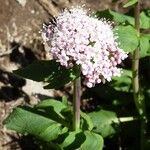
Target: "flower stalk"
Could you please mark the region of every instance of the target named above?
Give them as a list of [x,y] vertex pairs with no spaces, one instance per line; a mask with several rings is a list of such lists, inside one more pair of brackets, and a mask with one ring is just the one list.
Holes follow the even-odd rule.
[[[141,150],[144,150],[145,140],[146,124],[146,120],[145,105],[144,100],[140,93],[139,78],[139,68],[140,50],[139,45],[137,49],[136,47],[136,49],[133,53],[132,69],[132,73],[133,79],[132,77],[133,87],[133,94],[134,100],[136,107],[141,119],[141,139],[140,144]],[[138,0],[138,1],[135,5],[134,9],[135,25],[135,29],[137,30],[138,36],[139,38],[140,36],[140,0]]]
[[75,131],[79,129],[80,127],[80,105],[81,91],[81,77],[79,76],[78,78],[74,80],[73,85],[74,86],[73,93],[73,130],[75,130]]

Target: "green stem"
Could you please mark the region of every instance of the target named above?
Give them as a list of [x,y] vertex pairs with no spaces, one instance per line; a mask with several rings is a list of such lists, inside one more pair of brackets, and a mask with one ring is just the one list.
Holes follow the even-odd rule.
[[78,78],[74,80],[74,84],[73,99],[73,128],[75,131],[80,128],[80,105],[81,91],[81,77],[78,77]]
[[[133,53],[132,69],[133,83],[133,95],[135,104],[138,112],[141,117],[141,139],[140,137],[141,141],[140,143],[141,147],[141,150],[144,150],[145,134],[146,124],[145,120],[146,121],[144,116],[146,116],[145,113],[144,99],[142,98],[140,94],[139,77],[139,57],[140,51],[139,46]],[[140,36],[140,0],[138,0],[138,1],[135,5],[134,11],[135,23],[135,27],[138,33],[139,38]]]
[[[133,94],[136,107],[139,113],[140,113],[139,110],[139,93],[140,95],[139,88],[139,46],[133,53],[132,69],[133,81]],[[135,19],[135,27],[138,33],[139,36],[140,32],[140,6],[138,1],[137,4],[136,4],[134,9]]]

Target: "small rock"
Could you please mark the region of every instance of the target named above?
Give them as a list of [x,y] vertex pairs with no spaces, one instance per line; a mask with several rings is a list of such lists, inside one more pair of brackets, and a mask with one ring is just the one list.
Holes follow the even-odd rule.
[[16,0],[23,8],[26,4],[26,0]]

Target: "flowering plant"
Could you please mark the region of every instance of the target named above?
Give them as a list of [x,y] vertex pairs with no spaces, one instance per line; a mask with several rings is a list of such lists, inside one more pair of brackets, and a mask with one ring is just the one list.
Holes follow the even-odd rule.
[[128,56],[123,50],[119,48],[117,41],[116,43],[117,36],[113,33],[112,29],[111,22],[107,21],[104,19],[99,20],[96,18],[87,15],[86,11],[80,8],[73,8],[69,10],[66,10],[57,17],[55,19],[55,25],[53,20],[48,26],[44,26],[43,38],[50,48],[50,53],[52,54],[53,58],[63,66],[67,68],[71,68],[75,65],[79,65],[82,73],[84,77],[84,84],[89,87],[93,87],[96,83],[105,82],[105,80],[110,81],[113,75],[114,76],[120,75],[120,69],[116,67],[123,60]]
[[[135,25],[139,21],[139,17],[130,18],[109,10],[109,11],[96,12],[96,17],[88,15],[86,11],[79,7],[67,9],[51,21],[48,26],[44,25],[42,34],[45,44],[47,44],[49,52],[52,56],[53,60],[41,60],[33,63],[25,68],[14,71],[14,73],[23,77],[37,81],[42,81],[48,83],[44,88],[52,88],[56,89],[71,81],[73,82],[73,100],[72,105],[69,105],[66,97],[62,97],[62,102],[53,99],[49,99],[42,101],[35,106],[25,106],[16,108],[4,122],[7,128],[15,130],[20,133],[33,135],[39,139],[41,139],[42,149],[57,149],[61,150],[64,149],[68,150],[77,149],[85,150],[90,149],[99,150],[103,149],[104,145],[103,138],[112,136],[116,131],[114,124],[117,125],[125,118],[118,118],[115,112],[103,110],[100,110],[95,112],[85,113],[80,110],[81,86],[81,76],[83,79],[83,84],[90,88],[94,87],[98,83],[104,83],[113,79],[114,89],[117,90],[129,91],[132,83],[129,78],[133,78],[133,91],[135,103],[141,119],[145,119],[145,115],[143,101],[139,100],[139,92],[137,80],[138,72],[137,56],[138,51],[134,50],[139,47],[143,50],[142,40],[147,41],[149,36],[143,34],[140,38],[139,36],[140,32],[137,26],[135,31],[133,23],[135,19]],[[133,77],[131,71],[123,70],[124,71],[121,77],[122,78],[116,77],[121,75],[122,71],[118,67],[127,56],[128,52],[133,52]],[[119,24],[114,28],[111,22],[103,18],[105,16],[111,16],[111,18]],[[138,1],[133,1],[136,3],[127,3],[126,6],[135,5],[138,13],[139,13],[139,9],[137,9]],[[146,52],[141,54],[142,58],[149,49],[144,49]],[[145,25],[141,28],[147,28]],[[96,19],[100,17],[104,19]]]

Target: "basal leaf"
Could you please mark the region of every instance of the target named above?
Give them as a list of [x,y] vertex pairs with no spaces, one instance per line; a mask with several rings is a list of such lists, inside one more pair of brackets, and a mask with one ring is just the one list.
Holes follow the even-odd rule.
[[119,46],[125,51],[127,52],[131,52],[133,51],[138,47],[139,41],[136,30],[131,26],[118,26],[114,29],[114,33],[117,33],[118,37],[118,39],[117,39],[120,44]]
[[60,145],[61,148],[65,150],[75,149],[79,148],[82,143],[83,143],[85,139],[85,135],[79,130],[77,131],[73,131],[68,133],[68,134],[64,140]]
[[66,108],[66,105],[65,105],[61,102],[57,100],[53,99],[46,99],[48,100],[44,100],[40,102],[40,103],[36,105],[36,108],[41,108],[45,109],[43,108],[53,107],[54,111],[59,114],[60,114],[62,110]]
[[90,131],[72,131],[74,132],[70,132],[68,135],[60,145],[61,148],[65,150],[77,149],[84,150],[91,149],[98,150],[102,150],[103,146],[103,140],[102,136]]
[[16,108],[11,114],[4,122],[5,126],[9,129],[17,131],[19,133],[26,134],[30,134],[42,139],[43,140],[48,141],[53,140],[59,136],[64,130],[62,126],[60,124],[53,120],[49,118],[48,118],[47,114],[46,114],[41,111],[39,111],[29,107],[22,107],[20,108]]
[[86,139],[82,145],[81,144],[80,150],[88,150],[86,149],[93,150],[102,150],[104,145],[102,136],[93,132],[87,131],[84,132]]
[[119,124],[118,123],[118,119],[115,113],[110,111],[103,110],[99,110],[101,111],[92,112],[88,114],[91,118],[93,122],[94,127],[93,131],[97,133],[99,133],[104,137],[110,136],[114,134],[115,134],[116,130],[115,129],[115,125]]
[[91,119],[86,113],[82,112],[81,113],[81,117],[83,120],[83,122],[81,124],[82,128],[81,126],[82,130],[90,130],[90,132],[93,128],[93,123]]

